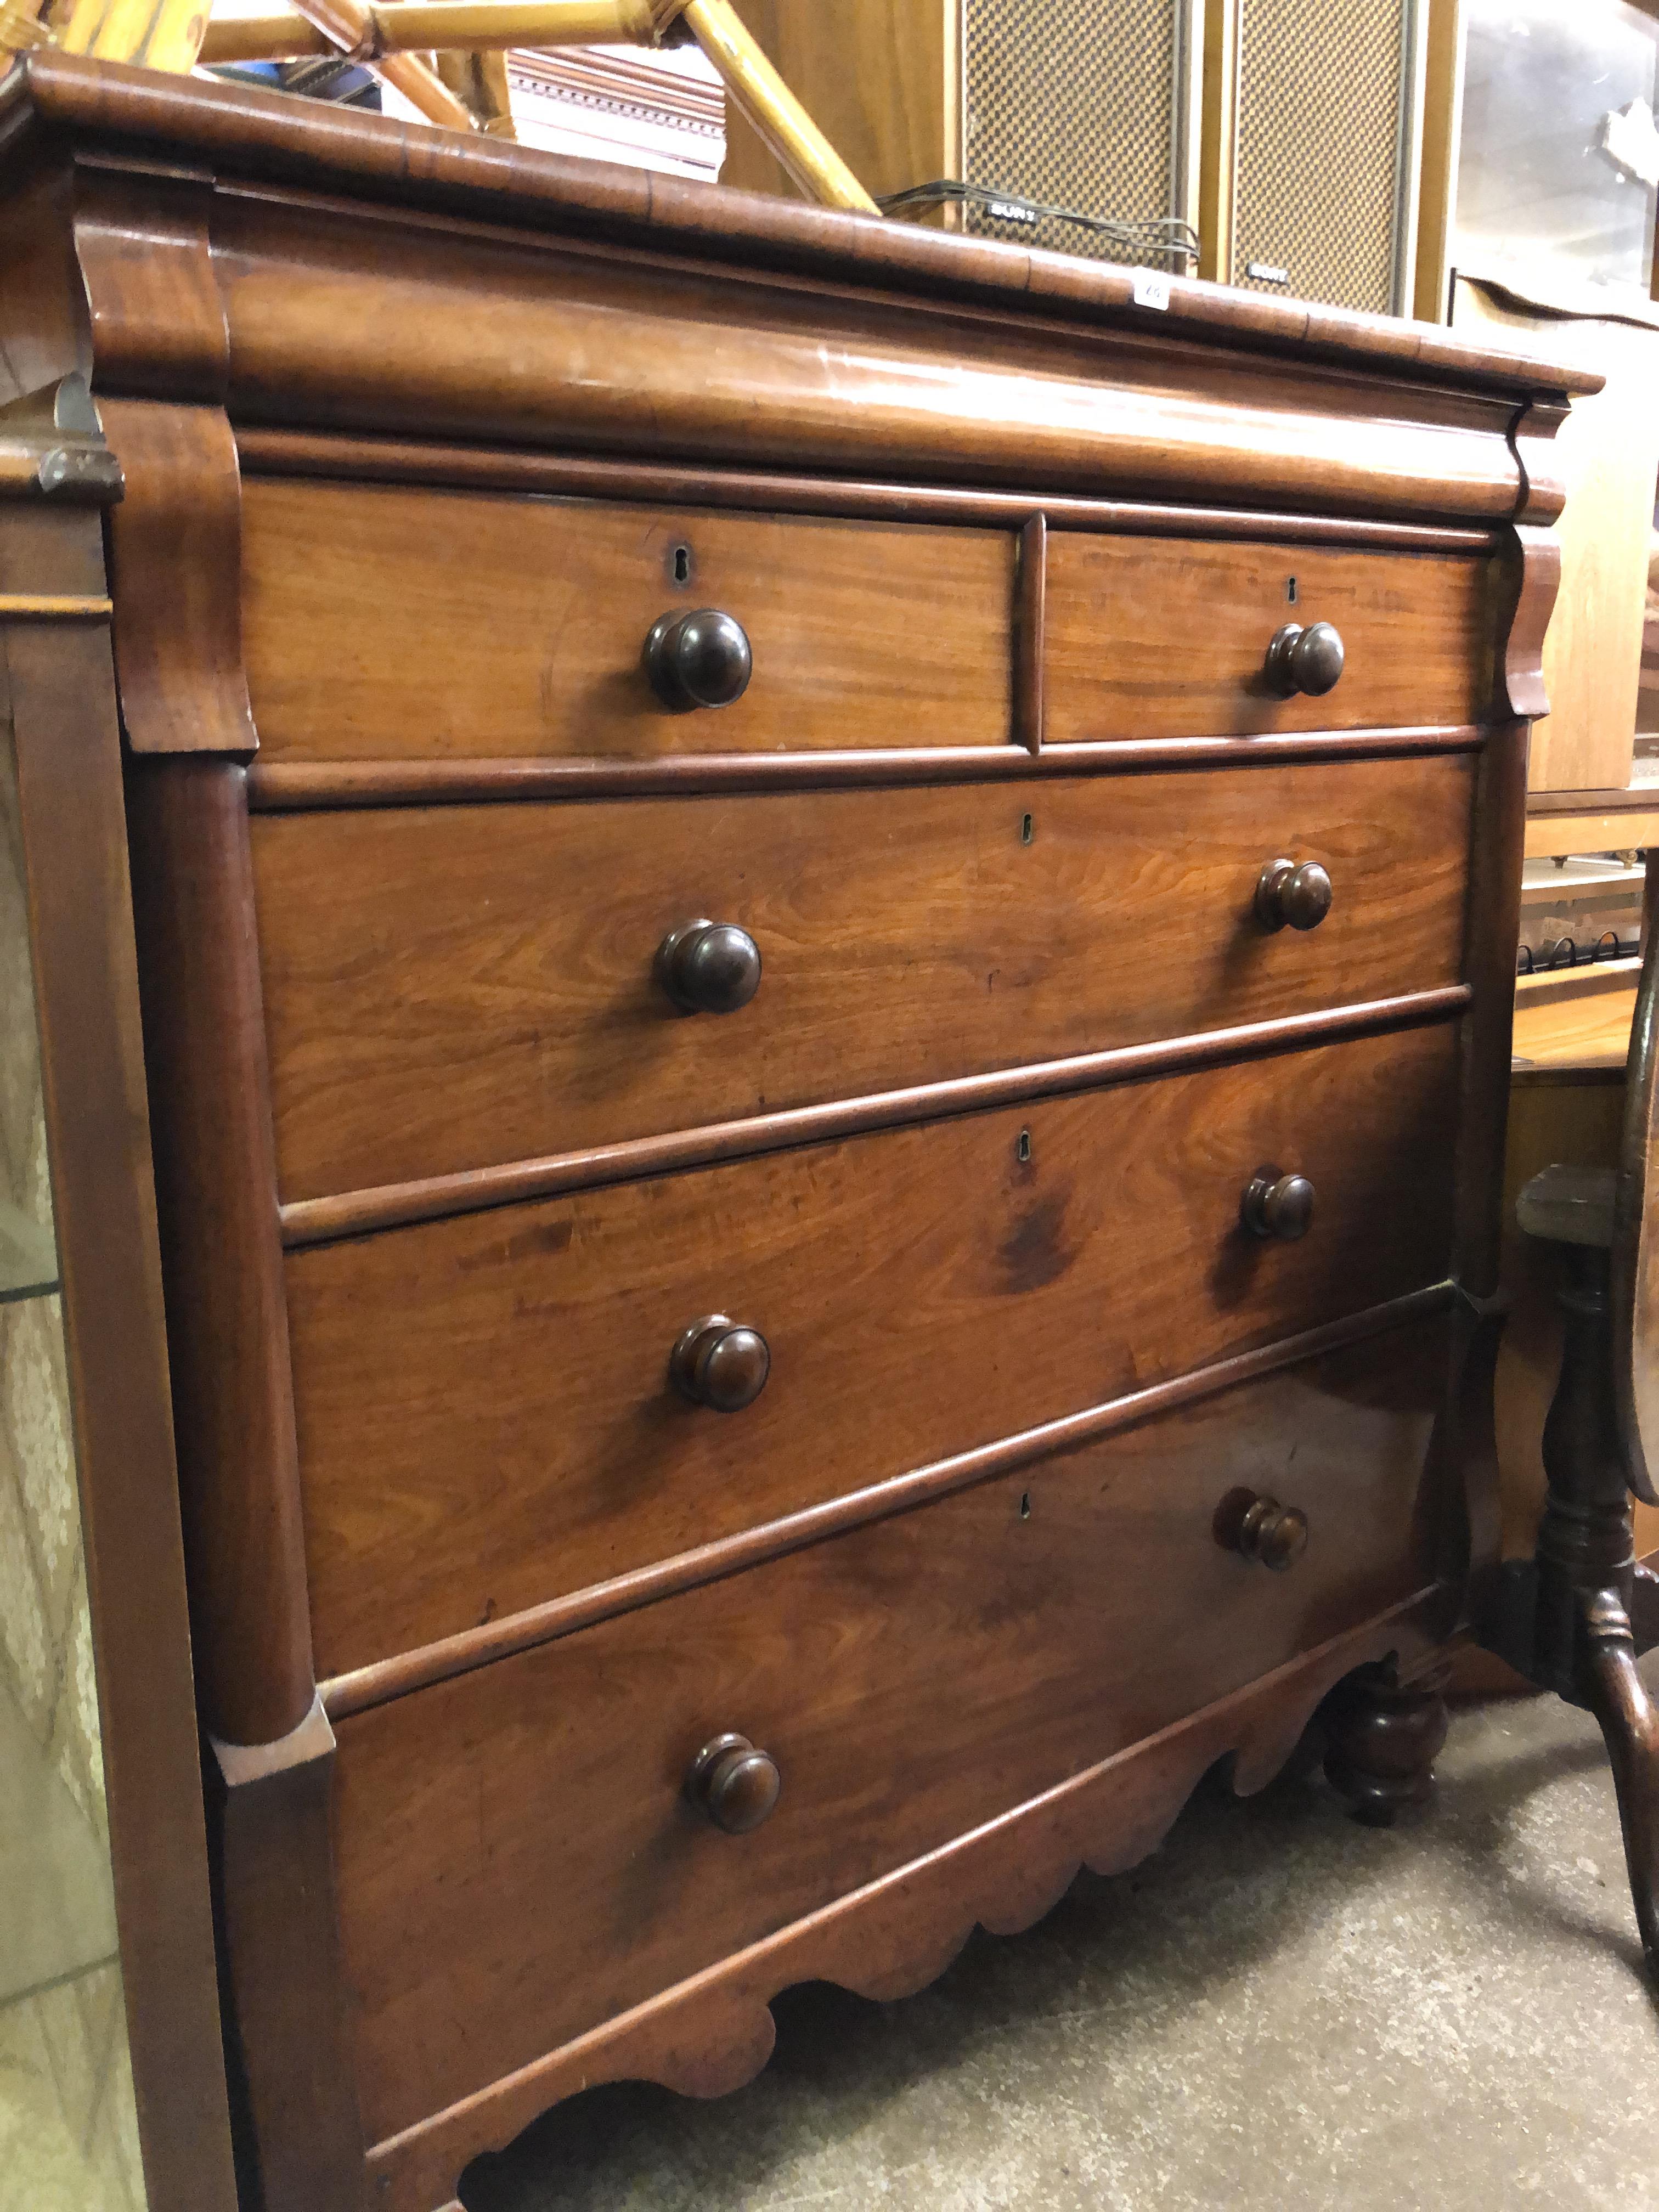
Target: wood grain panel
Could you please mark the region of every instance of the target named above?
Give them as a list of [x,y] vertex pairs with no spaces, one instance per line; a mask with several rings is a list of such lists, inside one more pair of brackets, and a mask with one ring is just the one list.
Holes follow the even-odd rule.
[[1446,1613],[1443,1591],[1433,1585],[1130,1748],[1114,1753],[998,1819],[980,1826],[600,2027],[374,2148],[368,2168],[382,2212],[422,2212],[450,2198],[456,2176],[477,2153],[498,2150],[557,2100],[609,2081],[656,2081],[682,2095],[719,2096],[742,2087],[769,2060],[775,2037],[769,2002],[783,1989],[820,1979],[884,2005],[912,1994],[944,1973],[977,1925],[999,1936],[1027,1930],[1058,1903],[1081,1867],[1107,1876],[1125,1873],[1157,1849],[1201,1778],[1223,1766],[1239,1797],[1261,1790],[1295,1754],[1322,1699],[1353,1671],[1392,1662],[1410,1680],[1434,1664]]
[[[343,1722],[338,1731],[337,1831],[343,1942],[357,2004],[359,2081],[370,2136],[383,2138],[801,1916],[1050,1788],[1398,1600],[1418,1586],[1412,1534],[1425,1451],[1445,1370],[1442,1323],[1337,1354],[1070,1457],[839,1539]],[[778,1760],[783,1792],[769,1822],[742,1838],[719,1833],[684,1802],[680,1780],[702,1743],[740,1729]],[[1277,1577],[1216,1545],[1212,1519],[1231,1487],[1272,1484],[1309,1515],[1305,1557]]]
[[[1023,784],[259,817],[252,823],[281,1186],[288,1200],[460,1170],[792,1107],[1451,983],[1460,975],[1474,760],[1448,756],[1218,775],[1190,773]],[[732,1016],[680,1016],[653,980],[653,956],[667,932],[699,915],[736,923],[753,935],[764,963],[758,994]],[[1315,932],[1264,931],[1251,908],[1261,866],[1281,853],[1325,865],[1335,885],[1332,912]]]
[[[792,89],[868,191],[878,198],[931,179],[959,177],[962,171],[961,0],[738,0],[738,12]],[[787,196],[796,191],[781,165],[741,114],[728,109],[726,156],[720,173],[722,185]]]
[[[261,479],[245,488],[245,642],[254,717],[270,758],[495,756],[520,751],[629,756],[895,744],[999,744],[1011,741],[1014,537],[1009,532]],[[750,638],[755,671],[744,696],[725,708],[676,713],[654,696],[641,662],[647,631],[661,614],[710,605],[737,617]]]
[[[319,1675],[331,1675],[762,1523],[1195,1365],[1437,1282],[1448,1270],[1457,1033],[1443,1026],[845,1141],[290,1253],[287,1274]],[[724,1416],[681,1400],[667,1377],[670,1348],[690,1322],[715,1312],[760,1329],[772,1351],[771,1379],[747,1411]],[[1239,1228],[1243,1187],[1266,1164],[1310,1176],[1318,1194],[1315,1227],[1298,1244],[1262,1243]]]
[[[1492,710],[1500,596],[1492,562],[1478,557],[1352,553],[1332,549],[1123,539],[1067,532],[1050,536],[1045,737],[1050,742],[1479,721]],[[1262,679],[1266,648],[1284,623],[1334,623],[1346,643],[1346,667],[1334,691],[1322,697],[1278,697]]]
[[[494,447],[485,447],[238,424],[234,428],[244,473],[556,495],[561,495],[863,519],[1022,526],[1032,515],[1030,493],[934,483],[826,477],[726,465],[710,467]],[[1364,520],[1349,516],[1044,494],[1041,507],[1050,527],[1231,539],[1244,538],[1447,551],[1498,550],[1507,529]]]

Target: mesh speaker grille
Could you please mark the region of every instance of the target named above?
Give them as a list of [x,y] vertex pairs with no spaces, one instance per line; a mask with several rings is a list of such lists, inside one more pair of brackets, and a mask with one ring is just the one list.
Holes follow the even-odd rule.
[[[1133,220],[1171,215],[1177,152],[1175,88],[1180,24],[1180,0],[965,0],[966,180],[1110,219]],[[1137,258],[1104,239],[1060,222],[1009,223],[969,205],[966,228],[977,234],[1104,259]]]
[[[1249,287],[1380,313],[1393,309],[1402,108],[1408,93],[1405,70],[1406,0],[1242,0],[1233,282]],[[1251,261],[1287,270],[1288,286],[1254,281],[1245,273]]]

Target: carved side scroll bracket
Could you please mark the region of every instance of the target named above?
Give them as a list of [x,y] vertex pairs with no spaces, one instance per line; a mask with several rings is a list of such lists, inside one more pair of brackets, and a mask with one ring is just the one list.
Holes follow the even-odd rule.
[[1553,528],[1565,503],[1566,490],[1553,442],[1570,410],[1565,398],[1529,402],[1517,412],[1508,434],[1519,476],[1510,580],[1512,598],[1498,671],[1498,710],[1528,720],[1541,720],[1550,713],[1542,667],[1542,647],[1559,586],[1562,554]]
[[241,654],[240,482],[234,439],[224,412],[216,406],[169,404],[146,399],[106,399],[100,404],[106,434],[124,471],[128,493],[109,524],[111,579],[115,605],[114,642],[123,722],[129,745],[137,753],[208,753],[246,757],[258,749]]
[[1513,548],[1509,559],[1511,610],[1504,638],[1498,672],[1499,711],[1528,721],[1542,719],[1551,712],[1543,670],[1544,641],[1557,599],[1561,573],[1561,549],[1553,527],[1528,524],[1515,526]]
[[88,309],[94,392],[167,398],[179,402],[222,404],[229,384],[229,341],[225,311],[214,271],[210,235],[214,185],[210,173],[185,167],[111,162],[83,154],[76,163],[73,216],[75,250]]
[[206,170],[82,153],[73,167],[73,246],[87,307],[91,380],[107,443],[125,477],[128,495],[110,526],[110,562],[122,720],[134,752],[252,754],[258,745],[242,665],[240,626],[240,478],[234,440],[222,407],[229,380],[229,334],[210,241],[214,181]]

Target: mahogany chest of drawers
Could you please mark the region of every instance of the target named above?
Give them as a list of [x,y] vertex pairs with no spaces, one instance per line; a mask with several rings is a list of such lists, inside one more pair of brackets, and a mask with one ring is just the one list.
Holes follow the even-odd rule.
[[[630,2074],[707,2094],[763,2063],[776,1990],[815,1976],[889,1996],[934,1975],[975,1924],[1017,1930],[1089,1866],[1132,1863],[1218,1759],[1258,1787],[1340,1683],[1404,1701],[1454,1633],[1496,1547],[1485,1427],[1528,725],[1553,586],[1548,440],[1583,377],[1393,325],[1176,283],[1166,309],[1136,305],[1128,273],[578,164],[277,99],[42,58],[9,95],[3,365],[20,394],[85,376],[125,482],[107,556],[198,1693],[216,1768],[214,1827],[234,2064],[266,2212],[434,2212],[471,2159],[574,2089]],[[1345,1771],[1376,1810],[1415,1781],[1368,1767],[1359,1691]]]

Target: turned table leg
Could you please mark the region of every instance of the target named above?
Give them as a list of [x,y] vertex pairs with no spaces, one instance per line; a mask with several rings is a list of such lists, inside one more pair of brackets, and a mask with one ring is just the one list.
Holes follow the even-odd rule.
[[1650,1973],[1659,1976],[1659,1715],[1638,1671],[1632,1628],[1618,1589],[1608,1589],[1586,1599],[1583,1613],[1584,1698],[1601,1726],[1613,1774],[1632,1892],[1644,1956]]
[[1444,1700],[1432,1686],[1401,1686],[1385,1672],[1358,1674],[1341,1686],[1327,1709],[1329,1739],[1324,1772],[1334,1789],[1349,1800],[1355,1817],[1368,1826],[1390,1827],[1402,1810],[1419,1808],[1431,1799],[1434,1788],[1433,1763],[1446,1739],[1448,1725]]

